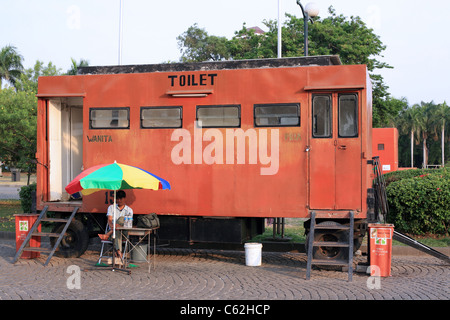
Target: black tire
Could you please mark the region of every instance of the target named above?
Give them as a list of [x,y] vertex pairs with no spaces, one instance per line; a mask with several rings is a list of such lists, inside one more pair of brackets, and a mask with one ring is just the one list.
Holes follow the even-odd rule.
[[[348,248],[336,247],[313,247],[313,259],[328,260],[343,260],[347,259],[348,255]],[[323,241],[344,242],[348,243],[348,230],[331,230],[315,229],[314,241]],[[333,221],[325,221],[317,224],[323,226],[333,226],[338,227],[342,225],[338,223]],[[308,233],[306,240],[306,250],[308,250],[309,241],[310,233]]]
[[[65,258],[77,258],[81,256],[87,249],[89,242],[89,236],[87,231],[82,222],[77,220],[73,220],[66,231],[59,245],[58,249],[55,253],[55,255]],[[51,233],[61,233],[64,227],[64,224],[60,224],[53,229]],[[52,237],[50,241],[52,248],[58,239]]]

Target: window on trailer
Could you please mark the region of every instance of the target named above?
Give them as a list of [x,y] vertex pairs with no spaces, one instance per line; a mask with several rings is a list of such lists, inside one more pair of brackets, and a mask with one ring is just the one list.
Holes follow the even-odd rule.
[[300,104],[296,103],[291,104],[258,104],[254,106],[254,119],[255,127],[287,127],[300,126]]
[[90,108],[90,129],[129,129],[130,125],[129,116],[129,108]]
[[339,117],[338,115],[339,123],[339,137],[349,138],[354,137],[358,137],[358,109],[357,96],[354,94],[343,94],[339,96]]
[[197,106],[197,121],[201,121],[202,127],[207,128],[227,128],[240,127],[240,105],[226,105],[224,106]]
[[141,128],[157,129],[158,128],[182,128],[182,106],[177,106],[175,107],[141,107]]
[[332,120],[331,99],[331,95],[315,95],[313,98],[313,119],[312,117],[313,125],[313,138],[330,138],[332,135]]

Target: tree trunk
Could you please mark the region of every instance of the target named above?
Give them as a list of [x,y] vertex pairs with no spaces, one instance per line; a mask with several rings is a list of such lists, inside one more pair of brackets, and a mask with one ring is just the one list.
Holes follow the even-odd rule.
[[426,169],[427,167],[427,162],[428,164],[427,157],[427,146],[426,139],[427,138],[423,137],[423,168]]
[[445,156],[444,145],[445,147],[444,140],[445,130],[445,126],[446,125],[442,126],[441,137],[441,143],[442,159],[442,167],[444,167],[445,163]]
[[414,166],[414,159],[413,155],[414,151],[414,132],[415,131],[411,130],[411,168],[415,167]]

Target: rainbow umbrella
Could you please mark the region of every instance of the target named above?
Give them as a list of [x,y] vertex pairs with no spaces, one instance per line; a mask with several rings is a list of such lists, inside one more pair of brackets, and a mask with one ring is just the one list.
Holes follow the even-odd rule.
[[155,190],[166,189],[170,190],[170,184],[163,179],[147,171],[140,168],[115,162],[111,164],[105,164],[94,166],[82,172],[66,186],[65,190],[70,194],[74,194],[80,191],[84,196],[100,190],[142,189],[150,189]]
[[[82,172],[65,187],[65,189],[70,195],[81,191],[81,194],[86,195],[102,190],[114,190],[114,208],[116,207],[116,191],[124,189],[133,189],[170,190],[170,184],[165,180],[147,171],[140,168],[115,162],[111,164],[105,164],[94,166]],[[115,224],[114,222],[113,236],[115,239]],[[114,209],[114,221],[116,213]]]

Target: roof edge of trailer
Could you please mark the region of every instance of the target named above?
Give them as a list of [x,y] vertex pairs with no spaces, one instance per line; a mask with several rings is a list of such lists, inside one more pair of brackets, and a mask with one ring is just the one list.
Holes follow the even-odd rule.
[[325,55],[323,56],[293,57],[287,58],[256,59],[246,60],[219,61],[213,62],[187,63],[148,64],[144,65],[128,65],[106,66],[91,66],[78,68],[78,75],[112,74],[135,73],[166,72],[189,71],[202,71],[215,70],[238,69],[269,68],[308,66],[323,66],[342,65],[339,55]]

